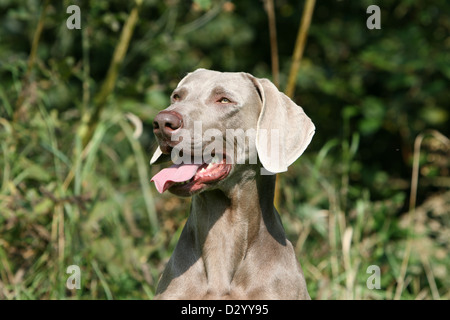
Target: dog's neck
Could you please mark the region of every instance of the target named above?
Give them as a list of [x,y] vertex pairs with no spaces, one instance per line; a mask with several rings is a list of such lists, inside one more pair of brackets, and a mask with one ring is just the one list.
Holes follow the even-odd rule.
[[269,235],[281,243],[285,245],[285,233],[278,215],[273,204],[275,184],[275,176],[266,176],[255,174],[252,179],[244,179],[229,190],[223,190],[217,189],[203,192],[193,197],[191,211],[186,227],[193,241],[196,252],[203,260],[206,274],[211,290],[224,290],[216,294],[226,294],[235,272],[258,237]]

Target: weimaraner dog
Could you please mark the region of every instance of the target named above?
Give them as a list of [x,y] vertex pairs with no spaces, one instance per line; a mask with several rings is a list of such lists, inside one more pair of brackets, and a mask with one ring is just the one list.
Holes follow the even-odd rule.
[[162,170],[152,178],[159,192],[169,191],[175,195],[192,197],[190,214],[176,247],[160,279],[154,299],[310,299],[301,267],[295,255],[292,244],[287,240],[279,215],[274,206],[275,173],[283,172],[302,154],[310,142],[315,130],[313,123],[303,110],[275,87],[269,80],[256,78],[248,73],[225,73],[202,69],[198,69],[181,80],[171,97],[171,105],[156,116],[153,125],[159,145],[151,160],[151,164],[172,160],[173,166]]

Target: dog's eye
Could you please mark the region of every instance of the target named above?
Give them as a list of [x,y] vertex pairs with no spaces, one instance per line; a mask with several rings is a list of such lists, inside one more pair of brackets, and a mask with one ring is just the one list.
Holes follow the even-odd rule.
[[232,103],[232,101],[227,98],[223,97],[219,99],[218,102],[224,104]]
[[179,94],[173,94],[172,99],[172,100],[177,101],[181,100],[180,99],[180,98]]

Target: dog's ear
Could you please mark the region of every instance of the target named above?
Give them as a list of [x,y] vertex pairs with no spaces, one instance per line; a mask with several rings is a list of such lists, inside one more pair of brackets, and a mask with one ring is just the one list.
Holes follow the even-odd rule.
[[164,162],[168,162],[170,159],[170,154],[163,154],[159,146],[158,146],[153,155],[150,161],[150,165],[164,163]]
[[266,170],[273,173],[277,173],[287,171],[288,166],[292,164],[296,159],[300,157],[311,141],[315,131],[315,127],[311,120],[305,113],[301,107],[297,105],[288,97],[284,93],[280,92],[272,82],[266,79],[252,78],[262,100],[262,107],[257,124],[256,143],[256,147],[260,161]]

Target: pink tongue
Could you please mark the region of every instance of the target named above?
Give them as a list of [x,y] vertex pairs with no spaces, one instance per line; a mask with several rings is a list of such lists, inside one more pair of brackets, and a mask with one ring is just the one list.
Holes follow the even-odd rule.
[[180,164],[178,165],[173,165],[168,168],[162,170],[152,177],[151,181],[153,181],[158,191],[162,193],[167,190],[171,186],[170,182],[183,182],[188,180],[192,178],[195,174],[197,170],[202,164]]

